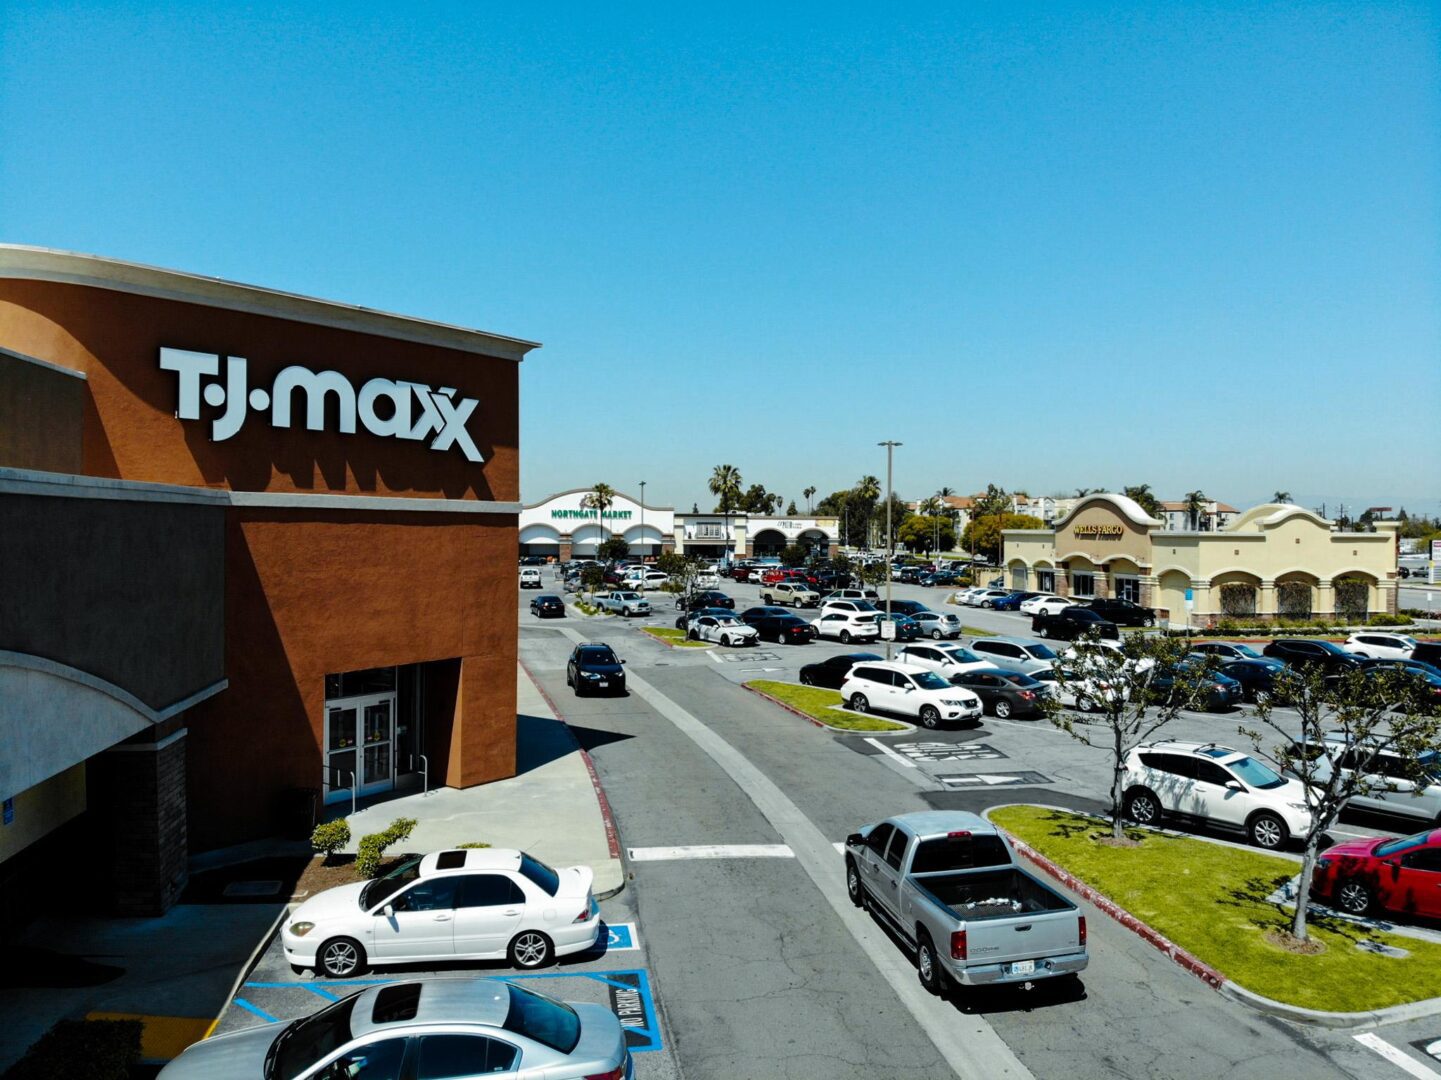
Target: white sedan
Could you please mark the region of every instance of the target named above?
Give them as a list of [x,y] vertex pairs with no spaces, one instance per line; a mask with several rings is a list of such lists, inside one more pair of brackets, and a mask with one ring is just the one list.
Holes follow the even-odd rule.
[[1075,602],[1066,598],[1049,594],[1042,594],[1023,601],[1020,606],[1020,612],[1033,616],[1040,614],[1053,615],[1064,607],[1071,606]]
[[1011,590],[1000,588],[987,587],[977,590],[972,590],[969,599],[964,602],[971,606],[986,608],[991,608],[996,600],[1011,594]]
[[756,628],[749,625],[732,616],[705,615],[691,620],[687,628],[687,635],[691,640],[716,642],[724,646],[741,645],[755,645],[759,643],[759,633]]
[[468,960],[508,959],[513,966],[529,969],[548,965],[557,957],[591,950],[599,936],[600,912],[592,893],[593,871],[583,865],[554,870],[521,851],[510,849],[457,849],[412,858],[379,879],[327,889],[302,903],[285,921],[281,935],[286,958],[296,971],[312,967],[318,976],[334,979],[356,976],[373,965]]
[[1043,671],[1032,672],[1031,677],[1041,682],[1048,690],[1054,700],[1064,706],[1089,712],[1101,710],[1102,705],[1116,702],[1118,694],[1126,695],[1125,688],[1114,688],[1102,678],[1094,675],[1084,675],[1075,669],[1067,668],[1059,670],[1053,668]]

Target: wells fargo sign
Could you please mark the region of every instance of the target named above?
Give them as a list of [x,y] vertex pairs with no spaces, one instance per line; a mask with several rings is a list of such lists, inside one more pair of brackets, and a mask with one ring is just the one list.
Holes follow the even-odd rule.
[[1119,525],[1082,525],[1074,527],[1074,535],[1078,538],[1111,539],[1118,539],[1124,535],[1124,528]]

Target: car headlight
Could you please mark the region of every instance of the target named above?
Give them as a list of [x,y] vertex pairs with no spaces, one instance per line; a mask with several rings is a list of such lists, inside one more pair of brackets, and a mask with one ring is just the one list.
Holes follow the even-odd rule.
[[948,706],[963,707],[967,704],[964,700],[954,699],[942,699],[941,703]]
[[600,678],[599,673],[587,671],[582,671],[581,674],[583,678],[592,679],[596,679]]
[[314,929],[315,923],[303,921],[292,924],[289,928],[289,932],[293,935],[299,937],[303,937]]
[[1291,802],[1287,804],[1290,808],[1302,811],[1308,811],[1309,809],[1306,803],[1302,802]]

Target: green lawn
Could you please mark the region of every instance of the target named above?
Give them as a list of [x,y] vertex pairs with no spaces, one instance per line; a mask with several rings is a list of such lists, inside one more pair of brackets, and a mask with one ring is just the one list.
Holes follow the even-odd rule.
[[[1353,923],[1334,919],[1310,920],[1310,934],[1328,947],[1315,956],[1293,955],[1263,940],[1265,930],[1289,930],[1290,911],[1264,899],[1300,870],[1298,864],[1252,851],[1132,829],[1128,834],[1142,842],[1140,848],[1117,848],[1095,844],[1092,837],[1109,835],[1109,825],[1076,815],[1028,805],[992,810],[992,820],[1244,988],[1282,1002],[1322,1011],[1357,1012],[1441,996],[1441,945],[1383,933],[1372,933]],[[1411,955],[1396,960],[1356,948],[1365,939],[1407,950]]]
[[962,636],[977,637],[981,638],[993,636],[997,636],[994,632],[975,627],[962,625]]
[[780,700],[827,725],[848,730],[867,732],[893,731],[904,730],[906,726],[868,715],[861,715],[839,712],[832,707],[842,703],[841,694],[832,690],[770,680],[753,680],[743,684]]
[[642,627],[643,632],[674,646],[692,648],[711,648],[711,643],[686,640],[685,631],[672,627]]

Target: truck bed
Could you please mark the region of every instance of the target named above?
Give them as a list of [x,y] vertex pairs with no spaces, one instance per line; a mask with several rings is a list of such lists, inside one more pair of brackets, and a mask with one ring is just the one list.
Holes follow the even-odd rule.
[[936,873],[912,875],[912,881],[962,921],[1018,916],[1074,909],[1073,904],[1021,870],[1009,867],[1003,869]]

